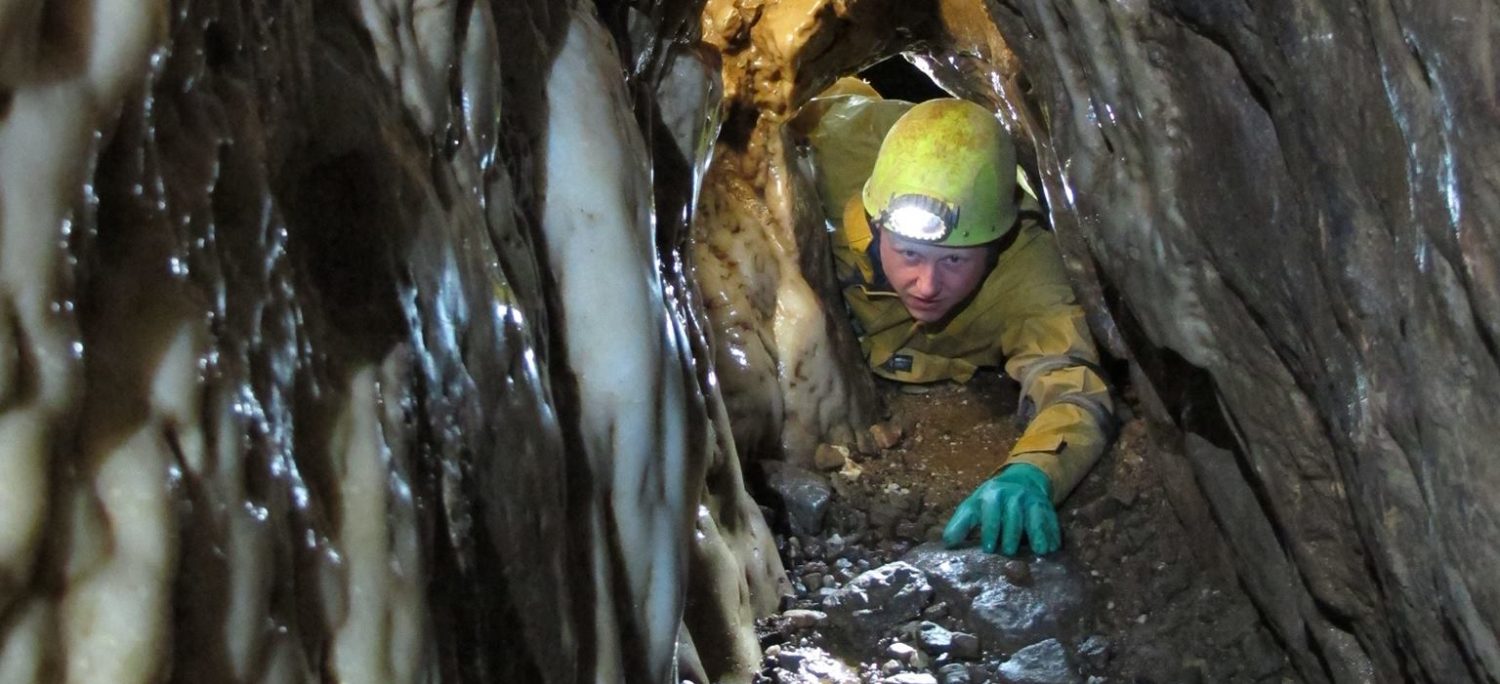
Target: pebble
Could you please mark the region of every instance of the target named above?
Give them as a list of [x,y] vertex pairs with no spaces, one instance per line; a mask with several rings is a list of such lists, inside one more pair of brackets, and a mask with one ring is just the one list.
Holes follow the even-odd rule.
[[888,678],[885,680],[887,684],[938,684],[937,679],[932,675],[928,673],[903,673]]
[[783,651],[779,653],[777,658],[778,666],[784,669],[794,671],[798,670],[805,659],[804,655],[800,653],[792,651]]
[[967,666],[959,663],[953,663],[940,668],[939,673],[942,684],[970,684],[972,680]]
[[932,621],[940,619],[947,616],[949,612],[946,602],[939,601],[934,603],[925,609],[922,614],[923,618]]
[[881,669],[884,674],[893,674],[900,671],[903,667],[901,662],[894,659],[890,659],[883,664]]
[[873,424],[869,429],[869,433],[878,448],[883,449],[890,449],[899,444],[903,436],[903,431],[900,426],[890,422]]
[[977,659],[980,654],[980,642],[977,636],[961,632],[953,632],[951,638],[951,648],[950,653],[956,658],[971,660]]
[[1111,655],[1111,643],[1104,636],[1094,635],[1086,638],[1079,644],[1077,650],[1079,654],[1093,669],[1102,670],[1107,664]]
[[845,540],[839,535],[836,532],[825,541],[826,551],[827,556],[833,557],[837,557],[845,550],[846,544]]
[[818,446],[814,454],[814,464],[817,469],[823,471],[832,471],[841,469],[850,455],[848,446],[828,444],[824,443]]
[[1029,564],[1022,560],[1016,559],[1006,560],[1002,567],[1002,573],[1008,581],[1018,586],[1029,586],[1032,582],[1032,576]]
[[795,609],[784,612],[783,616],[786,620],[788,625],[795,629],[805,629],[813,627],[823,622],[827,619],[827,614],[820,611],[805,609]]
[[915,648],[907,644],[898,641],[893,643],[886,648],[886,654],[905,663],[911,663],[917,653]]
[[952,649],[953,636],[950,631],[937,624],[930,622],[926,622],[921,625],[920,638],[923,649],[927,652],[933,654],[944,654]]

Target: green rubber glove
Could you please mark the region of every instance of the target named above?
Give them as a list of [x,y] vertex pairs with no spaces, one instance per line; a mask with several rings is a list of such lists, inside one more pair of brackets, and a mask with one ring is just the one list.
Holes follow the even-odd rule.
[[983,483],[958,506],[945,528],[943,535],[944,542],[950,549],[962,543],[977,523],[980,527],[982,546],[986,552],[994,553],[998,546],[1001,554],[1014,557],[1019,549],[1022,532],[1026,534],[1031,549],[1041,556],[1059,549],[1061,543],[1059,522],[1051,501],[1051,482],[1042,470],[1030,464],[1019,463],[1005,467],[1000,473]]

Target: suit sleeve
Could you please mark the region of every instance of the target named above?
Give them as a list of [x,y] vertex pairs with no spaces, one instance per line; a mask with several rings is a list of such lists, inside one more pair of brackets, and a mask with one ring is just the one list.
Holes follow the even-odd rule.
[[1098,353],[1089,332],[1083,312],[1066,277],[1053,235],[1023,215],[1017,242],[1002,255],[999,263],[1006,293],[1000,306],[1004,324],[1000,342],[1006,359],[1005,371],[1021,383],[1021,417],[1025,430],[1002,466],[1026,462],[1041,469],[1051,480],[1054,504],[1064,500],[1108,446],[1113,431],[1114,409],[1109,389],[1098,368]]

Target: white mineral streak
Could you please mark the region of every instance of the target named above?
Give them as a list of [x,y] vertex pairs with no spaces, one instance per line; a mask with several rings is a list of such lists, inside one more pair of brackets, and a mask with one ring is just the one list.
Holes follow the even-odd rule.
[[266,646],[265,626],[271,622],[269,603],[273,574],[273,540],[265,518],[256,508],[229,503],[246,500],[243,446],[238,438],[244,431],[244,424],[234,409],[233,390],[226,388],[210,408],[211,414],[204,419],[213,422],[216,439],[210,450],[211,463],[206,471],[194,472],[224,505],[224,534],[229,603],[224,619],[224,638],[230,665],[235,675],[247,680],[260,664],[256,660]]
[[710,116],[711,109],[717,107],[718,87],[718,74],[709,68],[697,54],[686,51],[676,51],[669,58],[670,62],[657,88],[657,106],[664,124],[671,133],[673,141],[684,158],[695,162],[703,158],[707,151],[702,149],[713,137],[707,130],[716,118]]
[[335,431],[331,452],[339,471],[341,507],[338,539],[345,563],[348,602],[343,620],[336,626],[332,649],[333,669],[337,682],[415,682],[425,662],[425,583],[417,534],[414,503],[397,465],[402,456],[391,449],[402,440],[388,440],[382,421],[382,406],[398,401],[393,397],[379,398],[379,385],[393,385],[389,380],[377,383],[375,368],[365,368],[355,373],[350,386],[346,411]]
[[[165,1],[109,0],[76,5],[84,35],[68,34],[56,45],[45,43],[44,2],[21,0],[0,3],[0,94],[9,94],[8,111],[0,121],[0,311],[7,315],[0,351],[0,475],[0,607],[16,617],[6,622],[0,672],[6,682],[60,677],[72,681],[142,682],[159,676],[165,631],[171,615],[168,597],[176,531],[166,501],[166,452],[159,425],[144,424],[121,440],[84,456],[79,474],[60,491],[48,478],[60,421],[76,407],[80,374],[78,337],[63,276],[63,243],[81,196],[93,135],[130,85],[141,81],[149,51],[164,35]],[[64,596],[17,600],[31,578],[49,505],[56,508],[75,543],[66,550],[70,583]]]
[[165,339],[160,354],[144,354],[159,361],[149,373],[148,397],[149,417],[122,440],[97,427],[112,423],[107,417],[93,414],[118,410],[113,400],[90,401],[91,413],[84,415],[81,456],[83,481],[66,495],[70,543],[63,554],[65,579],[60,614],[66,680],[73,682],[155,682],[165,671],[172,624],[171,590],[177,554],[178,529],[169,482],[175,478],[170,434],[185,458],[202,461],[202,435],[192,428],[179,432],[179,426],[197,425],[201,392],[197,377],[197,361],[204,346],[204,334],[197,323],[181,323]]
[[71,509],[69,520],[74,541],[68,549],[65,573],[67,589],[61,604],[61,640],[66,650],[66,682],[110,682],[115,683],[154,682],[164,674],[172,612],[170,595],[176,551],[177,530],[167,487],[169,454],[162,424],[151,420],[104,454],[90,481],[71,493],[64,504]]
[[[649,157],[635,123],[620,75],[623,71],[610,38],[589,11],[575,11],[546,83],[550,115],[546,136],[546,198],[543,218],[548,259],[559,289],[561,334],[579,394],[581,435],[593,473],[597,501],[608,502],[608,509],[594,508],[592,547],[597,595],[612,596],[623,586],[627,594],[596,604],[597,682],[620,680],[620,644],[611,607],[622,606],[646,643],[640,660],[649,667],[650,681],[669,681],[682,607],[687,532],[698,484],[686,484],[685,383],[674,323],[667,314],[654,253]],[[618,561],[626,576],[616,583],[611,576],[611,546],[623,555]]]
[[431,135],[446,125],[448,113],[447,79],[454,52],[456,3],[452,0],[359,0],[360,12],[373,43],[378,63],[416,119],[422,130]]
[[[472,144],[469,148],[482,156],[489,155],[496,141],[500,112],[500,63],[493,16],[484,3],[475,3],[470,14],[460,69],[462,87],[460,96],[464,121]],[[509,187],[508,175],[503,185]]]

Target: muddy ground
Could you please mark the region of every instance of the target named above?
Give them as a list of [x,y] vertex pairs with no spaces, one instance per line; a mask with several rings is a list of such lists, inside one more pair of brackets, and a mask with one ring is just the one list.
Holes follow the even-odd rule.
[[[759,625],[767,655],[759,682],[884,682],[905,684],[983,682],[1297,682],[1284,655],[1238,587],[1222,585],[1201,568],[1145,457],[1151,447],[1142,419],[1127,418],[1117,442],[1059,510],[1065,547],[1049,558],[998,559],[973,549],[952,555],[935,542],[954,507],[989,475],[1019,434],[1013,423],[1016,385],[995,374],[982,374],[966,386],[882,387],[901,439],[893,446],[863,454],[851,449],[844,464],[826,450],[819,472],[797,471],[808,483],[767,497],[788,502],[775,512],[779,545],[797,594],[784,611]],[[817,481],[826,482],[826,502],[820,504]],[[963,580],[942,577],[948,571],[967,574]]]

